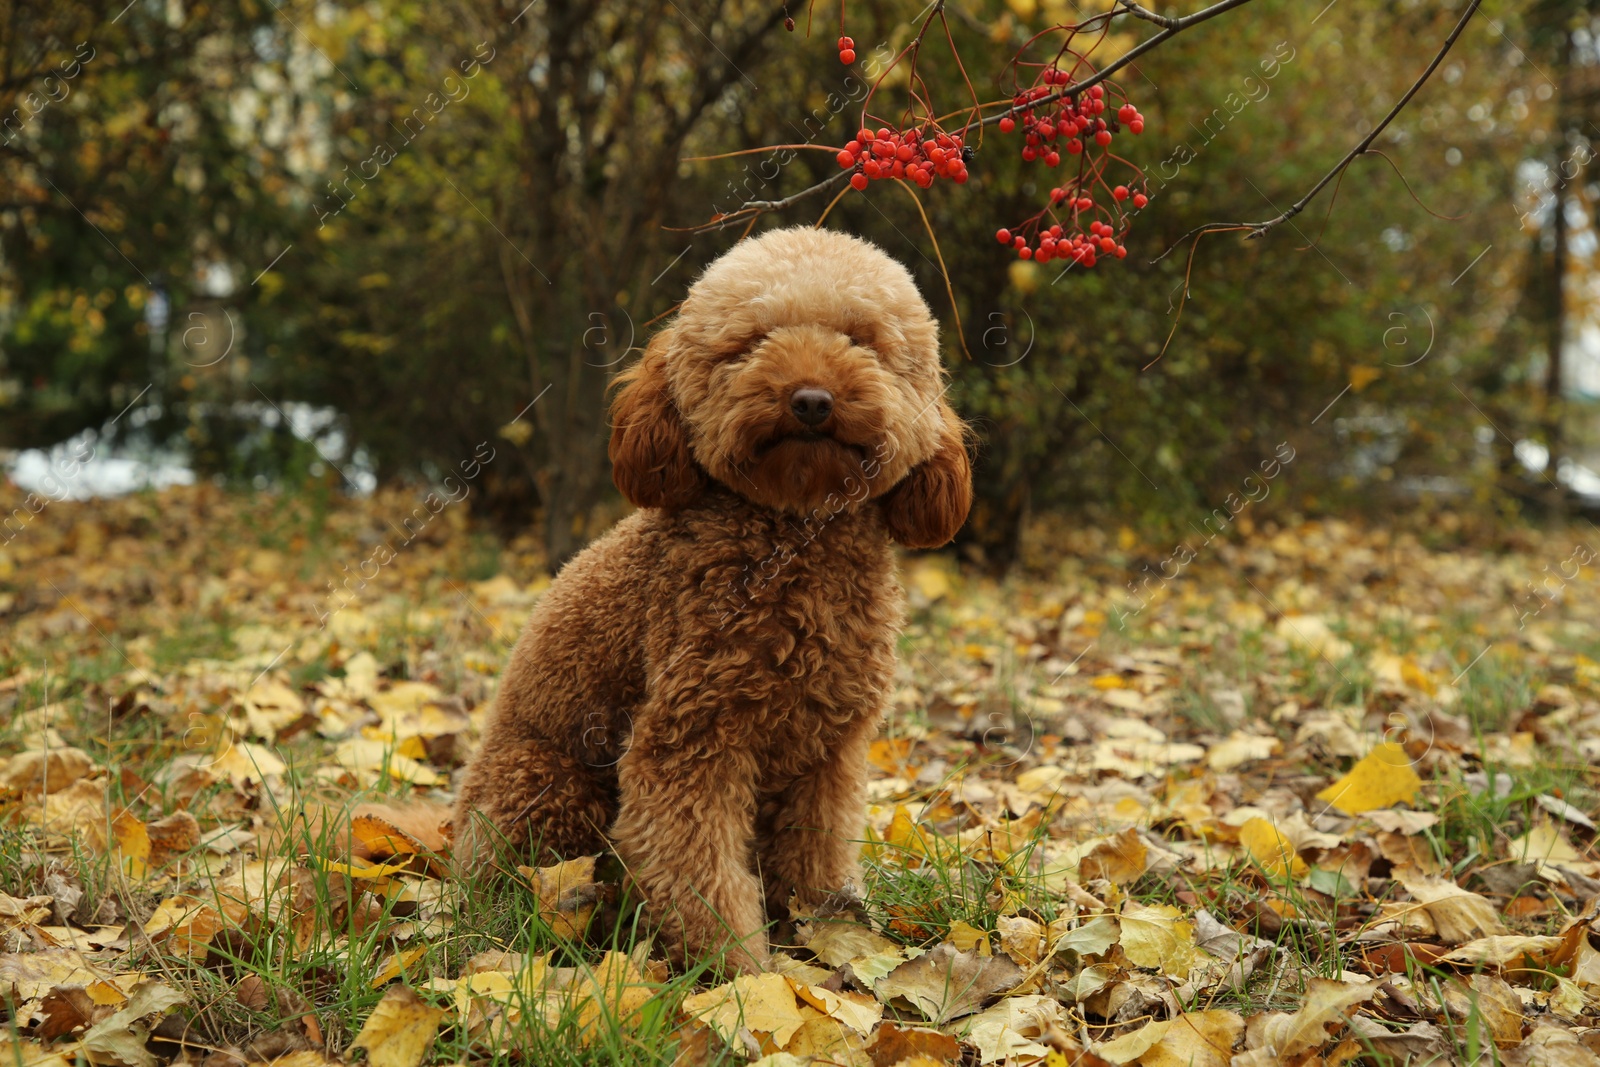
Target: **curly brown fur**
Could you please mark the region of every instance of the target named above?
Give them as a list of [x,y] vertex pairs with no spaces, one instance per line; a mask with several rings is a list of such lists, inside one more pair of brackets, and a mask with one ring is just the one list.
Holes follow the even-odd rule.
[[[950,541],[966,516],[972,495],[964,426],[946,402],[936,323],[905,269],[865,241],[826,231],[790,228],[742,243],[706,269],[671,324],[656,335],[615,398],[610,452],[616,485],[640,509],[568,563],[539,604],[512,655],[483,744],[468,770],[453,818],[459,862],[484,864],[499,840],[548,860],[598,851],[609,839],[639,885],[675,959],[726,952],[733,967],[756,971],[768,956],[763,924],[793,897],[812,904],[856,881],[868,749],[891,689],[902,609],[890,542],[930,548]],[[819,388],[833,394],[832,413],[817,426],[801,421],[795,391]]]

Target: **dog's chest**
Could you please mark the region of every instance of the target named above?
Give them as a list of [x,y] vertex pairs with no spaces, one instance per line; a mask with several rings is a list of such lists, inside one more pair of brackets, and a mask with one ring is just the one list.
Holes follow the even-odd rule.
[[875,513],[846,513],[821,523],[753,523],[697,546],[701,566],[688,576],[708,610],[702,619],[712,660],[732,665],[738,679],[731,716],[752,751],[760,752],[771,776],[798,774],[821,760],[842,735],[879,715],[893,678],[903,602],[887,537]]

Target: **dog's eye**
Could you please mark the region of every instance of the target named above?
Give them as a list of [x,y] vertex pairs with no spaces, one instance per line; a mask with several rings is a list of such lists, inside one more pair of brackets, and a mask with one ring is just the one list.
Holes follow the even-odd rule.
[[731,363],[743,361],[766,339],[767,334],[763,332],[728,342],[720,347],[717,353],[718,362]]

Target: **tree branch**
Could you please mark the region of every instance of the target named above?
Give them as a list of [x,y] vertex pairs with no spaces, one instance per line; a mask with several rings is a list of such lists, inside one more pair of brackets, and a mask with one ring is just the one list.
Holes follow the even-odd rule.
[[[1091,76],[1023,105],[1014,105],[949,132],[963,135],[975,128],[994,125],[1007,116],[1077,94],[1104,80],[1142,55],[1183,31],[1251,1],[1247,0],[1220,0],[1215,4],[1182,18],[1155,17],[1164,28]],[[689,228],[689,232],[696,233],[718,230],[768,212],[780,210],[833,189],[849,178],[849,172],[841,172],[787,197],[777,200],[747,202],[734,211],[699,226]],[[1155,15],[1126,0],[1113,0],[1120,6],[1092,18],[1109,18],[1124,14]]]
[[1312,200],[1359,156],[1367,152],[1374,141],[1419,91],[1439,66],[1481,4],[1481,0],[1469,0],[1467,7],[1427,68],[1380,122],[1302,197],[1289,208],[1274,218],[1261,222],[1208,223],[1187,233],[1150,263],[1160,262],[1180,245],[1191,239],[1197,239],[1207,233],[1241,229],[1248,230],[1247,239],[1257,239],[1301,213]]
[[1131,0],[1117,0],[1121,7],[1134,16],[1156,24],[1165,28],[1171,29],[1179,20],[1169,17],[1160,15],[1141,6]]

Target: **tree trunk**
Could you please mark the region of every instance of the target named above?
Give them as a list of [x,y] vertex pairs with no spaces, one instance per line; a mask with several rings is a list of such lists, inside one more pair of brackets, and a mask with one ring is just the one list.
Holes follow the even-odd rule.
[[1572,149],[1567,133],[1568,112],[1565,85],[1572,58],[1572,31],[1563,26],[1554,103],[1557,117],[1557,130],[1552,157],[1552,259],[1548,285],[1546,319],[1548,361],[1544,386],[1545,404],[1542,423],[1548,457],[1545,473],[1553,487],[1551,494],[1552,506],[1560,509],[1564,494],[1557,477],[1563,434],[1564,398],[1563,352],[1566,334],[1565,295],[1564,291],[1568,254],[1567,208],[1569,179],[1564,170],[1571,162],[1564,155]]

